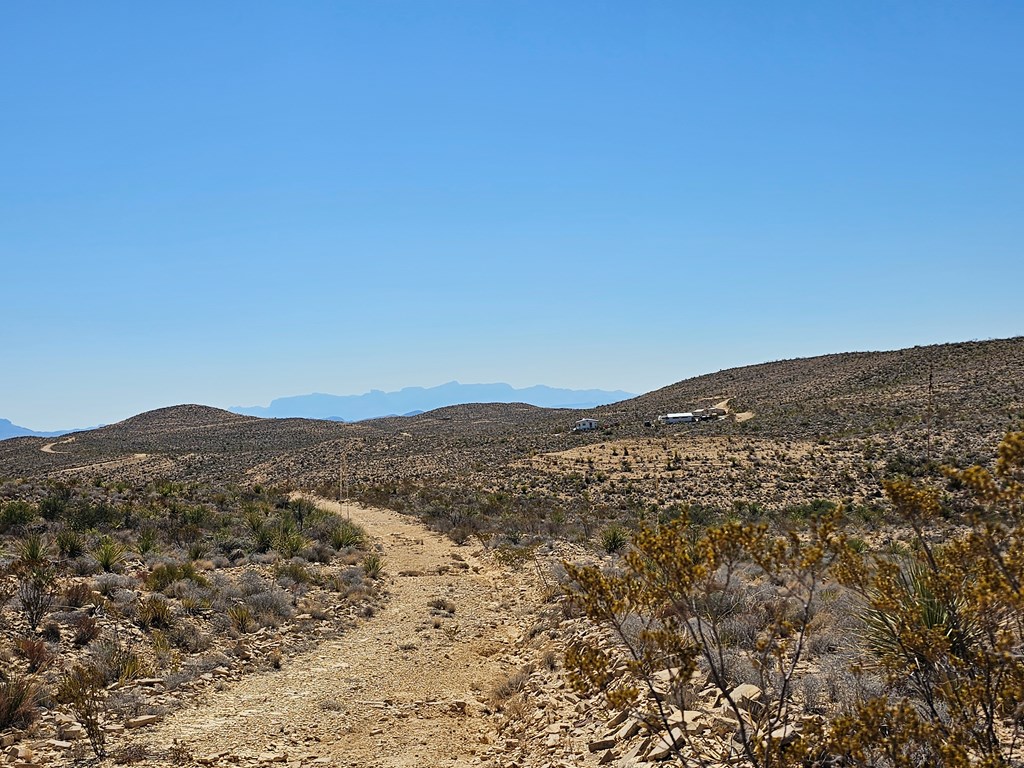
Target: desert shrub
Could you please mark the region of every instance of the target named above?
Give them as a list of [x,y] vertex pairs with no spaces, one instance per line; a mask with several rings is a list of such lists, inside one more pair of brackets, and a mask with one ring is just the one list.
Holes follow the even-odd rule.
[[456,607],[454,603],[443,598],[434,598],[428,602],[432,614],[434,613],[452,615],[456,612]]
[[207,633],[203,632],[198,624],[188,621],[183,621],[174,624],[167,632],[167,638],[172,645],[191,654],[195,654],[208,649],[211,645],[212,641]]
[[127,647],[121,644],[116,637],[109,635],[92,644],[90,665],[101,672],[103,687],[117,682],[123,684],[148,675],[150,670],[142,659],[131,647]]
[[84,582],[72,582],[66,586],[63,597],[65,606],[73,608],[78,608],[92,601],[92,591],[88,584]]
[[368,578],[377,579],[382,575],[384,568],[384,560],[378,553],[368,553],[363,559],[361,566],[364,573]]
[[2,627],[4,610],[8,603],[17,591],[17,581],[13,574],[9,573],[8,569],[0,564],[0,625]]
[[524,691],[530,679],[532,672],[531,668],[524,668],[497,681],[491,688],[487,697],[492,706],[499,707],[505,702],[520,692]]
[[158,539],[158,535],[157,531],[154,527],[148,526],[141,529],[136,544],[136,550],[140,556],[144,558],[149,554],[156,550]]
[[72,496],[72,492],[70,488],[62,484],[56,484],[51,489],[48,495],[41,500],[39,504],[39,511],[41,516],[46,520],[50,522],[58,520],[65,512]]
[[55,540],[60,556],[65,559],[73,559],[78,557],[84,553],[85,549],[85,542],[80,533],[71,529],[63,529],[56,534]]
[[175,618],[173,609],[169,601],[161,595],[151,595],[142,600],[138,610],[137,623],[144,628],[156,628],[165,629],[172,626]]
[[359,548],[363,546],[366,540],[366,534],[363,528],[350,520],[345,519],[341,519],[337,525],[330,532],[330,543],[333,548],[338,551],[350,548]]
[[293,561],[278,564],[275,569],[275,576],[280,584],[284,581],[290,581],[296,584],[305,585],[313,582],[313,578],[309,571],[302,563]]
[[109,597],[115,594],[119,590],[126,590],[131,589],[137,585],[130,577],[124,575],[109,573],[103,573],[96,578],[93,583],[93,588],[104,597]]
[[[746,763],[763,767],[781,762],[782,745],[769,738],[772,729],[794,717],[794,676],[803,656],[812,603],[829,565],[842,549],[835,516],[812,520],[803,537],[773,536],[765,523],[730,521],[697,532],[691,528],[685,511],[676,521],[659,528],[643,528],[633,537],[633,546],[614,571],[566,564],[574,601],[587,617],[608,629],[615,641],[603,645],[580,639],[571,642],[565,661],[572,685],[582,693],[603,695],[612,707],[630,709],[643,721],[659,723],[669,731],[667,700],[685,709],[686,686],[698,670],[704,673],[739,728],[735,741]],[[743,602],[745,586],[755,580],[774,585],[755,634],[729,647],[730,622]],[[752,676],[764,695],[763,707],[772,717],[752,721],[731,691]],[[711,757],[705,742],[685,732],[673,748],[678,758]]]
[[157,564],[146,578],[146,584],[149,589],[159,592],[166,592],[171,585],[180,580],[188,580],[198,585],[205,586],[209,584],[208,578],[202,575],[193,562],[179,563],[171,561]]
[[39,630],[40,638],[50,643],[54,643],[55,644],[60,642],[62,635],[60,627],[55,621],[46,621]]
[[[110,752],[110,758],[115,765],[130,765],[147,761],[151,755],[149,748],[144,744],[135,742],[119,746]],[[187,755],[185,760],[176,760],[175,764],[188,764]]]
[[52,570],[47,567],[36,567],[24,570],[19,574],[18,585],[18,597],[21,608],[27,622],[32,630],[36,630],[52,606],[56,592],[56,579]]
[[617,553],[624,549],[630,541],[628,535],[619,525],[613,525],[604,529],[601,535],[601,539],[602,547],[606,553],[611,554]]
[[16,548],[17,558],[15,562],[15,569],[22,571],[38,570],[49,567],[50,563],[51,549],[48,540],[40,534],[33,533],[19,541]]
[[244,512],[245,521],[253,543],[253,551],[260,553],[268,551],[274,543],[274,533],[267,523],[266,518],[262,511],[256,506],[248,506]]
[[273,547],[283,558],[290,559],[296,556],[307,546],[308,542],[304,536],[289,523],[282,521],[277,530],[274,537]]
[[102,727],[101,720],[104,704],[104,675],[97,665],[79,664],[64,675],[57,686],[57,699],[71,710],[85,730],[91,747],[96,757],[101,759],[105,757],[105,733]]
[[[932,545],[929,533],[941,527],[946,515],[938,490],[903,479],[888,481],[884,488],[897,517],[914,531],[912,553],[906,558],[848,557],[838,575],[863,600],[866,649],[883,676],[885,687],[880,695],[861,700],[827,729],[829,750],[845,758],[851,754],[904,767],[921,760],[943,765],[1014,764],[1022,720],[1005,715],[1019,710],[1024,681],[1024,667],[1013,655],[1024,639],[1021,628],[1024,617],[1024,432],[1009,433],[1000,445],[994,469],[945,470],[967,496],[964,532],[950,536],[942,547]],[[869,739],[869,728],[892,734],[883,744]]]
[[8,679],[0,678],[0,733],[9,729],[26,729],[38,719],[39,713],[38,703],[39,689],[29,678],[13,678]]
[[68,508],[66,516],[70,526],[76,530],[83,531],[92,529],[107,530],[121,526],[123,522],[123,513],[106,501],[100,501],[93,503],[86,499],[79,499]]
[[254,630],[257,624],[256,619],[250,606],[245,604],[237,604],[227,608],[227,615],[230,621],[232,627],[236,632],[244,634]]
[[126,552],[126,547],[108,536],[103,536],[91,553],[103,571],[109,573],[114,571],[120,567],[124,560]]
[[12,501],[0,504],[0,533],[6,533],[12,529],[22,527],[28,525],[35,518],[36,512],[35,508],[29,503],[22,501]]
[[45,640],[33,638],[20,638],[15,641],[15,647],[19,655],[25,659],[30,673],[36,673],[46,668],[53,659],[53,654],[48,650]]
[[288,593],[275,585],[264,591],[253,593],[246,596],[245,601],[257,618],[260,624],[266,626],[275,626],[283,620],[290,618],[293,612],[292,599]]
[[[821,506],[810,505],[808,527],[799,533],[771,534],[764,523],[730,521],[707,529],[695,537],[675,525],[640,532],[615,570],[568,566],[572,602],[608,631],[607,640],[572,642],[566,661],[574,687],[666,724],[657,693],[659,669],[673,668],[672,678],[687,680],[696,669],[704,673],[738,726],[730,748],[740,751],[735,762],[751,766],[832,765],[886,768],[1008,766],[1020,763],[1024,669],[1019,653],[1024,644],[1024,431],[1005,437],[992,468],[945,469],[961,499],[944,498],[934,482],[898,478],[884,483],[893,521],[912,532],[910,547],[872,552],[838,532],[839,510],[818,516]],[[729,689],[740,681],[760,686],[759,717],[745,719]],[[683,733],[676,754],[688,762],[714,761],[717,750]],[[777,738],[778,726],[796,722],[802,710],[819,716],[804,721],[799,737]],[[809,651],[820,653],[815,669],[796,673]]]
[[100,631],[97,619],[84,613],[76,616],[72,623],[74,634],[71,641],[77,646],[85,646],[92,642],[98,636]]

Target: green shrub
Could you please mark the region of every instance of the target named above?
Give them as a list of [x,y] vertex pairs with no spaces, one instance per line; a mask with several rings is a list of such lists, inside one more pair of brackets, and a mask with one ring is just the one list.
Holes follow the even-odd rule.
[[0,504],[0,533],[5,533],[14,528],[27,525],[35,518],[36,512],[35,508],[29,503],[22,501],[11,501],[4,504]]
[[296,556],[307,546],[308,542],[304,536],[288,524],[283,523],[279,528],[274,538],[274,547],[281,556],[286,559],[290,559]]
[[85,550],[85,543],[81,535],[76,531],[69,529],[63,529],[56,535],[55,540],[60,556],[65,559],[71,559],[79,557]]
[[363,559],[361,566],[365,575],[369,578],[373,579],[377,579],[382,575],[384,567],[384,559],[376,553],[368,553]]
[[604,551],[609,554],[614,554],[623,550],[629,542],[629,538],[626,532],[618,525],[613,525],[604,529],[601,535],[601,541]]
[[339,520],[339,524],[330,531],[330,544],[336,550],[341,550],[349,548],[358,548],[362,547],[366,539],[365,531],[358,525],[349,520]]
[[165,629],[171,627],[174,622],[174,613],[170,602],[165,598],[159,595],[151,595],[143,600],[139,608],[137,620],[139,625],[144,628],[158,628]]
[[155,528],[147,527],[140,531],[137,543],[136,548],[140,556],[144,557],[151,552],[155,551],[157,543],[157,532]]
[[107,536],[103,536],[92,553],[97,562],[104,572],[110,573],[117,569],[124,561],[126,552],[126,547]]

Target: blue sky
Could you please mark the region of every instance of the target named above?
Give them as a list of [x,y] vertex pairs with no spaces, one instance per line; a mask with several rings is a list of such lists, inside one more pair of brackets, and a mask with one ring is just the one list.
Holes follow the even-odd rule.
[[277,396],[318,391],[342,394],[456,380],[644,391],[720,368],[805,355],[1020,335],[1024,229],[1024,4],[1009,2],[799,3],[573,2],[8,2],[0,8],[0,350],[0,416],[40,430],[112,421],[180,401],[224,406],[262,404]]

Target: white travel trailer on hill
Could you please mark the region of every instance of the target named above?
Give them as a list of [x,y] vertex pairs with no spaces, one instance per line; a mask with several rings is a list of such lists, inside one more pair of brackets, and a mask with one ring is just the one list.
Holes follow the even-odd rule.
[[686,412],[688,413],[672,413],[658,416],[657,419],[660,424],[690,423],[696,421],[696,417],[692,413]]

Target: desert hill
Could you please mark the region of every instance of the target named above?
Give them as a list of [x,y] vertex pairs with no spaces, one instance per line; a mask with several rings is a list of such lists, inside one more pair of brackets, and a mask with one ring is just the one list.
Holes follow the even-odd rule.
[[758,417],[745,428],[751,432],[781,436],[817,436],[870,435],[923,425],[929,414],[929,379],[932,383],[933,416],[935,424],[966,420],[989,429],[1003,429],[1010,420],[1024,413],[1024,338],[934,345],[892,351],[845,353],[751,365],[692,378],[621,403],[595,409],[595,413],[614,419],[637,413],[647,416],[705,406],[727,397],[734,412],[753,412]]
[[[417,415],[345,423],[305,419],[260,419],[198,405],[164,407],[109,426],[60,439],[18,438],[0,443],[0,476],[17,477],[112,475],[131,481],[161,476],[194,481],[282,483],[305,488],[336,488],[343,455],[353,489],[467,487],[534,498],[572,499],[582,492],[617,509],[654,501],[702,503],[726,508],[738,498],[773,507],[817,497],[867,498],[877,493],[878,478],[887,471],[920,471],[941,461],[985,461],[1006,429],[1020,424],[1024,408],[1024,336],[1011,339],[938,345],[885,352],[857,352],[759,364],[696,377],[626,401],[586,411],[549,409],[518,403],[454,405]],[[730,416],[722,421],[670,426],[644,426],[659,414],[713,405],[727,399]],[[599,431],[573,435],[570,427],[584,414],[599,419]]]

